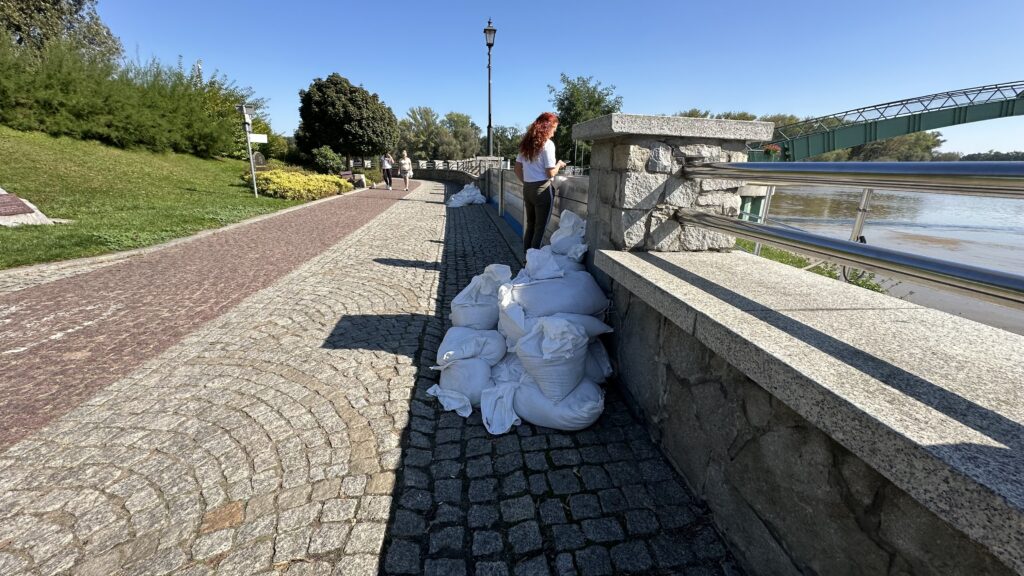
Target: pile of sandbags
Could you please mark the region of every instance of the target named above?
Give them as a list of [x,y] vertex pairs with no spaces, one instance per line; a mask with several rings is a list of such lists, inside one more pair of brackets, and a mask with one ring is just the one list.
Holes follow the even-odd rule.
[[473,204],[482,204],[486,203],[486,199],[478,188],[473,184],[466,184],[460,191],[449,198],[446,203],[448,207],[461,207]]
[[571,211],[565,211],[549,246],[527,252],[527,265],[513,280],[508,266],[490,265],[453,299],[451,314],[452,326],[439,348],[435,369],[441,370],[440,382],[427,391],[441,401],[444,408],[468,417],[474,407],[480,407],[485,427],[493,434],[502,434],[523,421],[560,430],[580,430],[593,424],[604,410],[604,393],[599,384],[612,375],[610,360],[598,337],[612,331],[603,319],[609,300],[581,263],[588,247],[584,244],[585,221]]

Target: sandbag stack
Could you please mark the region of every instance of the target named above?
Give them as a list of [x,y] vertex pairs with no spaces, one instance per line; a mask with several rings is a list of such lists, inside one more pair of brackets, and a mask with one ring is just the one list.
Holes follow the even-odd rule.
[[587,247],[584,242],[585,220],[568,210],[562,213],[559,228],[552,236],[550,245],[527,252],[527,264],[513,280],[508,266],[490,265],[452,301],[452,325],[438,352],[439,383],[428,390],[447,409],[468,417],[473,407],[480,407],[485,427],[493,434],[501,434],[523,421],[561,430],[579,430],[592,425],[604,410],[604,393],[599,384],[611,376],[611,365],[606,350],[597,338],[612,330],[603,320],[609,301],[582,263]]
[[449,207],[461,207],[473,204],[482,204],[486,203],[486,199],[482,194],[479,188],[472,184],[466,184],[459,192],[454,194],[447,200],[446,205]]

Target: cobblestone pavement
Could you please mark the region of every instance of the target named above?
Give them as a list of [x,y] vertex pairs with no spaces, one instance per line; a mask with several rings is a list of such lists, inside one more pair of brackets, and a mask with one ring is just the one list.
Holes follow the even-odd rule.
[[481,206],[446,211],[440,185],[427,184],[268,288],[253,295],[55,421],[0,453],[0,574],[324,574],[589,574],[628,573],[737,574],[705,511],[693,500],[615,394],[609,394],[606,413],[595,427],[579,433],[562,433],[525,425],[501,437],[488,436],[476,415],[467,420],[445,412],[424,391],[437,380],[428,367],[446,326],[447,303],[485,264],[513,260]]
[[[181,338],[322,251],[394,203],[406,193],[368,190],[307,206],[251,223],[113,262],[62,263],[4,275],[9,278],[20,278],[21,290],[0,295],[0,420],[0,449],[7,446],[60,415],[178,342]],[[25,286],[45,279],[54,281]]]

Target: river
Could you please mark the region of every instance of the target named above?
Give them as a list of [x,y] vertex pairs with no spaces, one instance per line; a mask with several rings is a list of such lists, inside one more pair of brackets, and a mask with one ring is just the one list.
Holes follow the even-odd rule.
[[[863,234],[868,243],[882,247],[1024,275],[1024,200],[874,190]],[[862,193],[862,189],[803,187],[778,187],[772,202],[768,219],[824,235],[849,238]],[[1024,335],[1024,311],[1013,309],[903,281],[881,278],[881,282],[893,296],[955,314]]]

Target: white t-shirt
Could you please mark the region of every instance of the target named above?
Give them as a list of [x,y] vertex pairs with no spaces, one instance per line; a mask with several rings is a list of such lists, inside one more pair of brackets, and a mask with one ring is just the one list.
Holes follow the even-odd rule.
[[535,160],[526,159],[521,152],[517,157],[515,162],[523,164],[524,182],[538,182],[545,181],[550,179],[547,173],[547,169],[554,168],[557,164],[555,156],[555,145],[551,140],[547,140]]
[[387,155],[385,155],[381,157],[381,162],[383,170],[384,169],[390,169],[392,168],[392,164],[389,160]]

